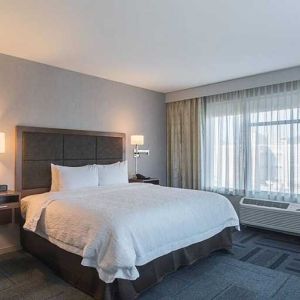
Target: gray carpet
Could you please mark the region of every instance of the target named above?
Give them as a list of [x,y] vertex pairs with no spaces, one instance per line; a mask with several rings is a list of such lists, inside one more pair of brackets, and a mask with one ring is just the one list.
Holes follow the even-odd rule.
[[91,299],[91,298],[72,287],[56,276],[46,267],[36,259],[24,252],[20,251],[20,252],[11,253],[0,256],[0,299],[22,299],[26,300],[63,299],[79,299],[77,300],[86,299]]
[[250,228],[242,228],[242,231],[233,233],[233,239],[234,245],[232,250],[234,257],[240,260],[272,269],[288,273],[300,277],[300,237],[292,236],[274,232]]
[[[183,268],[175,273],[168,276],[160,283],[143,294],[140,298],[141,300],[200,299],[220,299],[300,299],[300,274],[299,270],[300,256],[300,248],[299,239],[284,235],[250,229],[243,229],[243,231],[234,233],[234,245],[232,253],[217,252],[209,258],[200,261],[192,266]],[[0,299],[66,299],[91,299],[88,296],[73,288],[57,277],[46,267],[36,259],[21,251],[0,256]]]
[[[219,300],[232,299],[241,299],[245,300],[256,299],[300,299],[300,278],[294,276],[286,273],[275,271],[270,269],[239,261],[227,255],[218,254],[204,260],[191,267],[185,268],[166,278],[163,283],[156,286],[144,294],[141,300],[150,300],[159,299],[163,300],[198,299],[215,299]],[[289,289],[292,285],[293,289]]]

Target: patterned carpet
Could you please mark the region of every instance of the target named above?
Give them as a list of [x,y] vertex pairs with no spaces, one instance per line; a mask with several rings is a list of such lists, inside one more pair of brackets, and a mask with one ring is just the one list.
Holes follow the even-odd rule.
[[284,272],[300,277],[300,237],[286,235],[284,234],[268,231],[251,228],[242,228],[242,231],[233,233],[233,239],[234,245],[232,250],[234,257],[242,261]]
[[[143,294],[139,300],[203,299],[207,300],[214,299],[218,300],[239,299],[247,300],[254,299],[274,299],[279,300],[300,299],[300,239],[286,235],[245,228],[240,232],[233,233],[234,243],[232,253],[217,252],[209,258],[200,261],[192,266],[183,268],[175,273],[166,277],[163,281]],[[49,300],[60,299],[64,300],[91,299],[90,297],[73,288],[57,277],[44,265],[30,255],[21,251],[0,256],[0,299]]]

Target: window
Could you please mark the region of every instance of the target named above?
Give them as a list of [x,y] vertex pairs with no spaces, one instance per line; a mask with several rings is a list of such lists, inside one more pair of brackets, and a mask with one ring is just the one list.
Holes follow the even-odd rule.
[[237,92],[207,97],[205,101],[206,108],[203,117],[203,140],[202,173],[202,189],[218,192],[284,201],[300,202],[300,95],[299,82],[293,82],[284,84]]
[[255,116],[251,116],[250,131],[249,156],[247,177],[248,181],[247,190],[249,195],[267,198],[282,200],[288,199],[298,201],[300,190],[299,163],[300,156],[299,133],[299,127],[300,121],[298,118],[296,107],[290,109],[277,111],[277,120],[272,122],[271,111],[263,113],[258,122],[254,120]]

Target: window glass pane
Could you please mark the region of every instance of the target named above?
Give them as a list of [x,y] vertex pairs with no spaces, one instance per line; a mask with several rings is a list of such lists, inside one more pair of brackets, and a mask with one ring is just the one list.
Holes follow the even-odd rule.
[[300,167],[299,163],[300,157],[299,132],[299,123],[286,121],[285,123],[271,122],[270,125],[256,125],[252,123],[250,127],[250,138],[248,168],[248,184],[247,189],[249,193],[258,197],[268,198],[276,200],[294,200],[299,198],[300,186],[300,179],[299,175]]
[[257,126],[251,126],[251,135],[250,152],[251,158],[250,173],[251,189],[254,191],[271,192],[269,193],[277,192],[286,193],[290,192],[290,187],[291,183],[290,179],[290,144],[291,140],[290,133],[290,125],[283,124],[281,125]]

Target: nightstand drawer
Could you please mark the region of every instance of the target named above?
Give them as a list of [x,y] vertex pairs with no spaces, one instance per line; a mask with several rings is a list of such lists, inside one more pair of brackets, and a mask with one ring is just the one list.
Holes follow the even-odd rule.
[[4,208],[0,210],[0,225],[4,225],[12,223],[12,217],[13,219],[12,213],[12,209],[8,208],[9,209],[4,209]]
[[9,191],[8,192],[0,193],[0,225],[5,225],[10,223],[14,224],[19,221],[19,217],[20,213],[19,214],[20,208],[19,199],[19,195],[20,194]]
[[19,200],[19,195],[13,194],[15,195],[0,195],[0,205],[7,203],[18,202]]
[[20,238],[19,234],[20,228],[19,229],[20,220],[19,215],[20,217],[20,212],[19,193],[12,191],[8,191],[6,192],[0,192],[0,254],[6,253],[20,249]]

